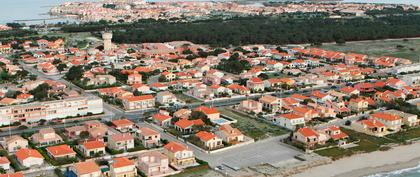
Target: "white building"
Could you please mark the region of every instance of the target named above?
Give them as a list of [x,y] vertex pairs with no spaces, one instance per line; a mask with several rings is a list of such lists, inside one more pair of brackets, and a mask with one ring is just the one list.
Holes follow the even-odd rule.
[[29,103],[30,104],[15,105],[3,107],[0,108],[0,125],[7,125],[11,124],[15,122],[35,122],[39,121],[43,119],[48,121],[50,120],[69,117],[69,116],[73,117],[86,115],[93,114],[98,114],[103,113],[103,103],[102,99],[95,97],[78,97],[52,101]]
[[415,74],[410,74],[401,76],[400,79],[406,83],[406,84],[411,85],[419,85],[420,83],[420,73],[413,73]]
[[305,120],[304,117],[296,114],[283,114],[276,117],[272,121],[279,125],[288,129],[293,130],[297,128],[295,127],[301,126],[302,128],[305,124]]
[[411,72],[416,71],[420,71],[420,63],[414,63],[414,64],[398,66],[394,67],[390,70],[391,73],[396,74]]
[[163,105],[169,104],[177,102],[177,100],[176,96],[172,93],[168,91],[163,91],[165,92],[158,92],[156,95],[156,102],[157,102]]

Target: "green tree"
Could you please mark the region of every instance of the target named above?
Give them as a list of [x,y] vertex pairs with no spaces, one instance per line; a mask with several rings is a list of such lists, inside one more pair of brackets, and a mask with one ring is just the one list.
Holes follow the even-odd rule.
[[28,92],[33,95],[35,100],[39,101],[46,100],[48,98],[49,94],[48,91],[52,88],[46,83],[44,83],[38,86],[34,89]]
[[67,75],[65,75],[67,79],[73,81],[77,81],[81,79],[83,75],[84,70],[83,70],[82,66],[72,66],[66,74]]

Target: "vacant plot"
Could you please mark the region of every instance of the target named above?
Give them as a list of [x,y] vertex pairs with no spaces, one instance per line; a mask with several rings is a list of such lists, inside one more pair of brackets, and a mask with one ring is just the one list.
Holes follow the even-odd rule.
[[170,177],[222,177],[224,176],[219,173],[210,169],[199,169],[201,170],[193,171],[189,171],[180,173],[175,175],[171,175]]
[[349,42],[345,44],[324,44],[321,48],[338,51],[347,52],[352,52],[366,54],[370,56],[390,56],[409,59],[414,62],[418,62],[420,57],[420,39],[394,39],[392,40],[383,40],[369,41],[353,42]]
[[391,143],[398,143],[397,141],[392,139],[386,138],[381,138],[373,136],[347,129],[343,129],[343,131],[347,133],[350,137],[352,139],[356,140],[360,140],[357,147],[353,147],[348,149],[337,148],[333,148],[317,151],[316,152],[317,154],[330,157],[334,159],[338,159],[343,157],[352,155],[356,153],[366,153],[375,151],[380,150],[381,146]]
[[282,128],[275,125],[270,124],[261,120],[256,119],[248,115],[236,112],[233,111],[226,108],[219,109],[219,110],[223,116],[224,115],[235,119],[238,121],[234,126],[241,130],[244,134],[256,140],[258,140],[273,136],[283,135],[287,133],[288,131]]
[[184,101],[186,103],[198,103],[203,102],[193,97],[186,95],[182,93],[178,93],[174,95],[178,98],[177,99]]
[[403,131],[393,134],[387,135],[386,137],[397,141],[401,143],[404,143],[406,141],[418,138],[420,138],[420,127],[415,127],[417,128],[412,128],[405,131]]

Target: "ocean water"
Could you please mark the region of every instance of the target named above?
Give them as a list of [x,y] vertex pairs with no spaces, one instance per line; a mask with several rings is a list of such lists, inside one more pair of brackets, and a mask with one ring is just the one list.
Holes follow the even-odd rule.
[[402,169],[394,171],[384,173],[380,173],[372,175],[366,176],[367,177],[420,177],[420,163],[418,166],[410,168]]
[[[11,22],[15,22],[15,20],[19,20],[42,19],[46,19],[51,17],[47,14],[52,6],[56,6],[65,2],[80,2],[95,1],[93,0],[0,0],[0,24],[10,23]],[[37,23],[41,23],[44,21],[33,21],[31,22],[24,22],[22,23],[32,24]],[[59,20],[53,20],[51,21],[46,21],[46,23],[54,23]],[[71,21],[71,19],[62,19],[61,21],[67,21],[67,20]]]

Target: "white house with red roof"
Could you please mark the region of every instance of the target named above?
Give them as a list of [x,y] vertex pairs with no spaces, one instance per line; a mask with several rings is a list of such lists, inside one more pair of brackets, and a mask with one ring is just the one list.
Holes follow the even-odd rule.
[[142,75],[137,73],[133,73],[133,74],[128,75],[127,84],[131,85],[136,84],[141,84],[142,82]]
[[126,157],[116,157],[118,158],[114,158],[113,161],[110,166],[110,177],[133,177],[137,176],[137,169],[134,161],[131,160]]
[[193,110],[196,111],[201,112],[205,114],[208,119],[212,121],[212,120],[216,120],[220,118],[220,113],[216,108],[212,108],[204,106],[200,106]]
[[303,144],[304,144],[309,147],[313,146],[317,144],[323,144],[323,141],[324,143],[326,138],[327,137],[323,138],[321,133],[320,135],[318,132],[311,128],[307,127],[304,127],[297,130],[297,131],[293,133],[293,140],[294,140]]
[[102,141],[96,140],[92,140],[94,141],[89,141],[83,142],[80,146],[79,144],[79,148],[86,157],[92,157],[101,155],[106,154],[105,148],[106,146],[104,142]]
[[115,120],[111,121],[112,124],[115,129],[121,132],[129,132],[133,130],[134,128],[134,124],[135,126],[134,122],[131,121],[127,119],[117,119],[119,120]]
[[218,137],[214,134],[210,132],[205,131],[201,131],[195,134],[195,136],[200,140],[202,144],[207,150],[211,150],[223,147],[222,139]]
[[361,120],[353,122],[351,125],[352,128],[356,131],[371,135],[380,137],[384,136],[388,133],[387,129],[385,125],[379,121],[375,119],[364,119],[366,120]]
[[330,138],[334,140],[335,141],[348,138],[349,137],[345,132],[341,131],[340,127],[334,125],[329,127],[328,127],[324,129],[317,131],[320,132],[327,134],[329,137]]
[[4,169],[5,170],[9,170],[10,168],[10,162],[7,157],[0,157],[0,168]]
[[160,145],[161,137],[160,133],[150,128],[146,127],[141,127],[143,128],[139,128],[139,129],[136,133],[136,134],[140,140],[143,144],[144,147],[149,148],[155,147]]
[[387,127],[385,128],[395,131],[399,131],[401,128],[403,121],[402,123],[402,118],[399,116],[394,114],[378,112],[379,113],[374,113],[370,115],[370,119],[371,118],[375,120],[379,121]]
[[292,114],[282,114],[273,118],[273,122],[276,123],[276,124],[291,130],[295,130],[298,127],[303,127],[305,124],[305,120],[304,116],[290,113]]
[[249,88],[249,89],[257,92],[262,91],[264,91],[265,88],[263,80],[261,80],[261,79],[257,77],[252,77],[254,78],[250,78],[247,82],[247,88]]
[[24,148],[24,149],[17,150],[15,154],[17,159],[20,164],[26,167],[39,166],[41,166],[44,162],[44,158],[38,151],[34,149],[30,149]]
[[107,145],[110,149],[119,150],[126,150],[134,148],[134,138],[131,134],[125,133],[121,133],[123,134],[116,134],[108,136],[108,140]]
[[68,145],[64,144],[63,145],[59,145],[47,147],[46,150],[49,156],[50,156],[55,159],[62,158],[74,158],[76,156],[76,152]]
[[153,95],[142,95],[140,96],[134,96],[123,98],[122,99],[123,104],[125,109],[128,110],[144,109],[153,108],[155,105],[155,97],[154,99]]
[[193,152],[188,146],[172,141],[165,145],[163,150],[164,154],[168,156],[171,165],[173,165],[181,167],[186,167],[197,164],[196,163],[195,156]]
[[167,127],[171,125],[172,116],[171,118],[171,116],[160,113],[159,113],[152,115],[153,122],[158,125],[163,127]]

